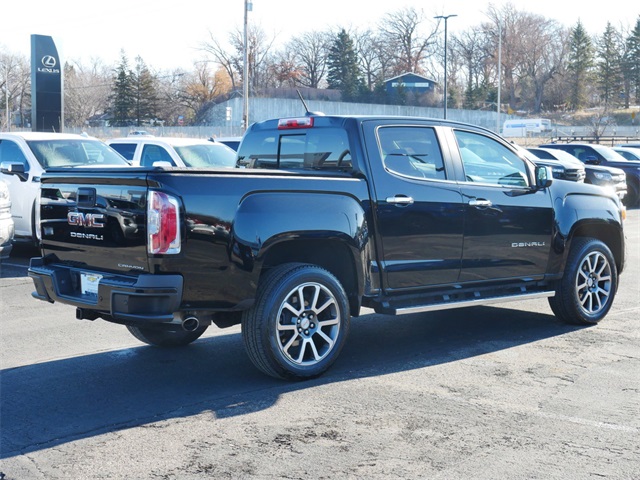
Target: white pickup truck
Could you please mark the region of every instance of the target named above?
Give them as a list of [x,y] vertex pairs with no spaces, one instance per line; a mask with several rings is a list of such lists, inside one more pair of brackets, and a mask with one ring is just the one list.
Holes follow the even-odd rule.
[[227,167],[232,168],[236,166],[236,152],[223,143],[194,138],[143,136],[126,137],[110,139],[105,142],[117,151],[135,166],[168,166],[194,168]]
[[76,167],[116,166],[120,167],[130,165],[125,159],[103,142],[95,138],[74,134],[31,132],[1,132],[0,137],[0,169],[2,178],[8,185],[11,201],[11,210],[15,231],[14,241],[36,243],[35,226],[35,201],[39,194],[41,176],[48,167]]

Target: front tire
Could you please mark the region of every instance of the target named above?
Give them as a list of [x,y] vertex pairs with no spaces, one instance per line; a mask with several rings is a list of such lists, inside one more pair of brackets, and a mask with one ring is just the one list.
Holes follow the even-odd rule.
[[208,326],[201,326],[193,331],[188,331],[184,330],[180,327],[173,329],[146,328],[137,326],[127,325],[127,328],[134,337],[142,342],[153,346],[164,347],[178,347],[187,345],[198,339],[206,330]]
[[617,289],[618,277],[614,258],[608,247],[601,241],[591,238],[577,238],[571,247],[564,276],[558,283],[555,296],[548,299],[555,316],[567,323],[582,325],[592,325],[597,323],[605,317],[612,305]]
[[305,264],[284,264],[267,273],[261,281],[254,306],[242,314],[242,334],[248,356],[258,369],[275,378],[300,380],[316,377],[325,372],[336,360],[349,333],[350,317],[346,293],[337,278],[327,271],[317,266]]
[[639,186],[632,184],[627,184],[627,193],[622,201],[624,205],[629,208],[633,208],[638,205],[640,200],[639,195]]

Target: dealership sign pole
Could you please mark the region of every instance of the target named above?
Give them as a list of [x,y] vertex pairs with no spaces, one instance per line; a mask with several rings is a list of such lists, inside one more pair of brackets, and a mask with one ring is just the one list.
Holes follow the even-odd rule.
[[31,35],[31,73],[32,95],[32,130],[40,132],[60,132],[64,129],[63,112],[62,79],[62,68],[55,44],[51,36],[37,35]]

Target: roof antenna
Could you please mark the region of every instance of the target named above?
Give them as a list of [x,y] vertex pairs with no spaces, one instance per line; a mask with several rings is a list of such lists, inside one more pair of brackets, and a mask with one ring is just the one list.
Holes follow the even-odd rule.
[[325,115],[321,112],[313,112],[309,111],[308,107],[299,89],[295,89],[305,109],[305,116],[310,116],[314,115],[318,116],[322,116]]

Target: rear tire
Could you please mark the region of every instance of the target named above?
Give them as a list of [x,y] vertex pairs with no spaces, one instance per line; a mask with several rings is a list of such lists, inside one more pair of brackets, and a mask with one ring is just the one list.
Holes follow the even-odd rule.
[[169,329],[149,328],[127,325],[127,328],[134,337],[144,343],[155,346],[162,347],[178,347],[187,345],[198,339],[206,330],[208,326],[202,326],[193,331],[187,331],[178,326],[176,329]]
[[257,368],[268,375],[276,378],[301,380],[316,377],[325,372],[336,360],[349,333],[350,317],[346,293],[337,278],[326,270],[314,265],[289,263],[276,267],[261,279],[254,306],[242,314],[242,334],[248,356]]
[[608,247],[601,241],[591,238],[575,238],[568,257],[567,264],[563,278],[557,284],[555,297],[549,298],[549,304],[556,317],[567,323],[582,325],[592,325],[597,323],[605,317],[612,305],[617,289],[618,277],[614,258]]

